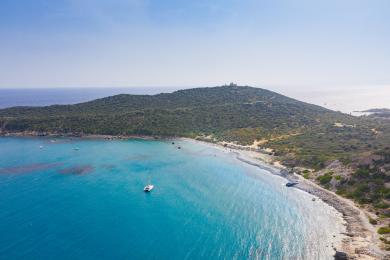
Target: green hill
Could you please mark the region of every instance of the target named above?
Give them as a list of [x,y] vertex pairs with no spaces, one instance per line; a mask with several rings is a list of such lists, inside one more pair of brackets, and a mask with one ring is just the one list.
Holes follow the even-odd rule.
[[265,89],[229,85],[229,86],[189,89],[155,95],[118,95],[73,105],[58,105],[43,107],[17,107],[0,110],[0,128],[2,132],[23,132],[30,131],[66,134],[149,135],[194,137],[201,136],[212,136],[215,140],[235,142],[242,144],[251,144],[255,140],[264,139],[268,140],[264,146],[274,149],[279,155],[283,155],[287,158],[286,163],[321,168],[326,161],[335,159],[350,160],[364,152],[383,149],[389,146],[390,136],[387,123],[367,118],[359,118],[333,111],[317,106],[298,101]]
[[[295,100],[268,90],[243,86],[229,86],[189,89],[155,95],[118,95],[73,105],[56,105],[44,107],[17,107],[0,110],[0,133],[27,132],[77,135],[88,134],[117,135],[148,135],[198,137],[212,141],[226,141],[244,145],[252,144],[256,140],[262,140],[260,149],[268,148],[286,165],[293,168],[304,167],[312,170],[296,171],[305,177],[316,181],[322,185],[371,208],[381,219],[388,219],[390,212],[388,201],[390,200],[390,121],[376,118],[366,117],[359,118]],[[341,170],[328,169],[335,162],[340,162],[351,171],[347,175]]]
[[74,105],[57,105],[45,107],[18,107],[0,110],[1,128],[6,131],[46,131],[62,133],[71,133],[110,134],[116,135],[125,134],[177,135],[184,136],[189,136],[201,134],[221,134],[229,130],[247,128],[260,128],[267,132],[276,130],[282,132],[308,125],[315,125],[317,120],[332,117],[337,118],[346,116],[320,107],[304,103],[267,90],[248,87],[224,86],[222,87],[187,89],[165,94],[151,95],[119,95]]

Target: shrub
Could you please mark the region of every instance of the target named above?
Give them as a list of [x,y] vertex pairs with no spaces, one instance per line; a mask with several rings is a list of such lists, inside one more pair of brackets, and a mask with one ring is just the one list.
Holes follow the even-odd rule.
[[317,177],[317,179],[322,185],[326,185],[327,184],[331,181],[332,177],[331,175],[327,174]]
[[380,209],[385,209],[389,207],[390,206],[386,203],[384,202],[380,202],[376,204],[375,203],[374,207]]
[[340,181],[342,178],[342,176],[338,175],[334,177],[336,178],[335,179],[338,181]]
[[347,192],[344,188],[340,187],[338,187],[336,193],[336,194],[341,195],[346,195],[347,193]]
[[364,168],[360,168],[355,172],[354,176],[355,174],[355,177],[360,178],[364,178],[368,177],[370,173],[369,170],[370,169]]
[[379,224],[378,223],[377,220],[370,217],[369,220],[370,224],[375,225]]
[[377,232],[379,232],[377,233],[382,235],[385,234],[389,234],[390,232],[390,227],[380,227]]
[[390,244],[390,241],[385,238],[381,237],[380,236],[380,240],[386,244],[388,244],[386,245]]

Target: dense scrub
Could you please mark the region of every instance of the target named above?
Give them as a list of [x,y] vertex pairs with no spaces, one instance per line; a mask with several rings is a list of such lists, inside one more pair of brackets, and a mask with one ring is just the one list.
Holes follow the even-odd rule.
[[[336,117],[344,117],[339,113],[333,112],[323,108],[298,101],[267,90],[247,87],[226,86],[211,88],[203,88],[177,91],[173,93],[149,96],[145,95],[118,95],[80,104],[42,107],[18,107],[0,110],[0,125],[3,131],[43,131],[63,133],[120,134],[182,135],[187,136],[202,134],[211,134],[234,141],[251,142],[256,138],[273,133],[286,133],[293,129],[308,125],[315,125],[318,119],[328,115]],[[239,132],[243,129],[250,129],[246,137]]]
[[361,204],[370,204],[375,208],[376,212],[380,212],[382,216],[389,217],[390,212],[388,200],[390,202],[390,188],[388,184],[390,183],[390,148],[386,148],[386,149],[376,152],[374,157],[368,162],[360,164],[355,171],[349,178],[342,181],[337,185],[338,193],[354,200]]

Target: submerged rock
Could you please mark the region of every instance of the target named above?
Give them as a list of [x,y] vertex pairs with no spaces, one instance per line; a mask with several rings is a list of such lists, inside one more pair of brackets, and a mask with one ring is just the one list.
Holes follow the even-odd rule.
[[348,260],[349,258],[347,254],[343,252],[337,251],[336,252],[334,256],[334,259],[337,260]]
[[62,165],[62,163],[58,162],[56,163],[36,163],[18,166],[16,166],[0,168],[0,174],[18,174],[34,172],[46,170],[57,167]]
[[92,172],[95,169],[92,166],[88,165],[83,165],[79,166],[71,167],[60,170],[59,171],[60,174],[65,174],[80,175]]

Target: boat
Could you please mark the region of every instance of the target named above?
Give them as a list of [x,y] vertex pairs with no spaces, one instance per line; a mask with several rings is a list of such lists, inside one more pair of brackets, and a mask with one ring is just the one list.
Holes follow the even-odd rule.
[[38,147],[41,149],[43,149],[43,146],[41,145]]
[[292,187],[298,184],[298,182],[288,182],[286,185],[286,187]]
[[154,185],[148,184],[150,185],[145,186],[144,189],[145,192],[150,192],[152,189],[153,191]]
[[73,148],[73,150],[78,151],[79,149],[80,148],[77,147]]

